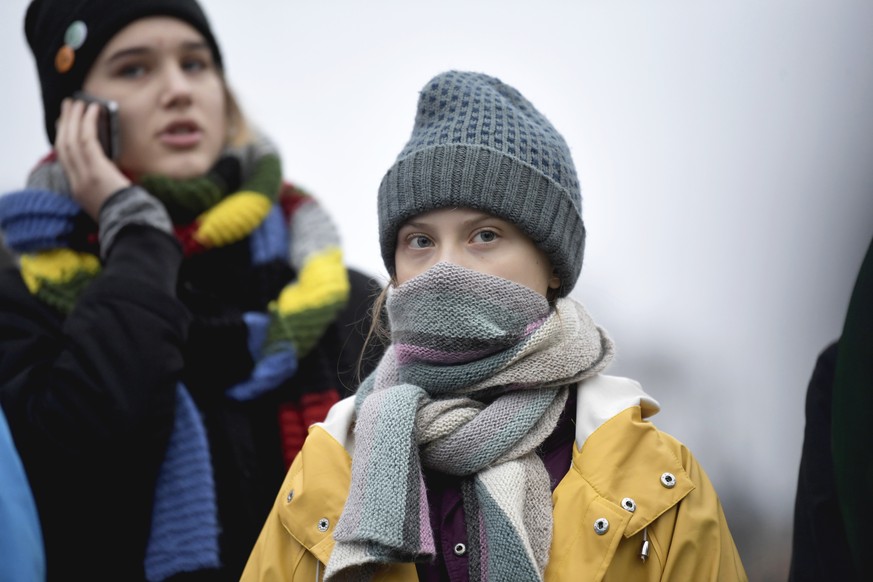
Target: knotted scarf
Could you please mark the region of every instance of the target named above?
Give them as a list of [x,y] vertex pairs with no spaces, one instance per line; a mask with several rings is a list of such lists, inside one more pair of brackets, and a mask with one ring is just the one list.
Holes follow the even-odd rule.
[[[336,229],[323,209],[307,193],[282,181],[280,160],[270,142],[260,139],[246,146],[227,149],[207,176],[186,180],[174,180],[161,176],[142,176],[138,183],[162,203],[169,213],[187,259],[248,238],[253,268],[268,270],[276,261],[289,264],[298,277],[266,302],[266,310],[245,312],[241,317],[248,330],[248,347],[255,365],[249,378],[226,390],[226,398],[248,401],[270,391],[295,374],[298,360],[311,350],[348,299],[349,285]],[[69,196],[69,187],[62,167],[52,153],[31,172],[26,190],[0,196],[0,225],[7,245],[18,255],[22,278],[33,294],[65,315],[73,309],[79,296],[101,272],[99,237],[108,238]],[[157,481],[150,536],[145,561],[146,577],[153,582],[168,578],[176,573],[220,566],[218,543],[219,528],[209,447],[202,419],[185,385],[178,384],[175,423]]]
[[327,567],[325,580],[368,580],[376,569],[386,563],[430,560],[436,555],[422,470],[425,466],[461,478],[468,542],[470,580],[541,580],[546,566],[552,531],[551,500],[548,473],[534,450],[553,430],[566,401],[569,386],[604,369],[614,355],[612,342],[579,304],[569,298],[559,299],[553,309],[542,295],[520,284],[446,263],[441,263],[396,288],[386,303],[391,326],[392,343],[375,372],[364,381],[356,396],[355,446],[349,495],[334,534],[336,542]]

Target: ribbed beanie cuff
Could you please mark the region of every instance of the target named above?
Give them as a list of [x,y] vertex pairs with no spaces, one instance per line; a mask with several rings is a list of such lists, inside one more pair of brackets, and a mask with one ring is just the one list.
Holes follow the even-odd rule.
[[500,152],[483,146],[457,145],[443,145],[420,150],[396,162],[383,179],[379,191],[378,205],[381,252],[387,270],[393,275],[395,268],[396,233],[405,221],[423,212],[445,207],[466,207],[490,213],[515,224],[527,234],[539,248],[546,253],[563,282],[562,295],[567,294],[579,276],[584,253],[585,231],[580,210],[560,187],[532,167]]

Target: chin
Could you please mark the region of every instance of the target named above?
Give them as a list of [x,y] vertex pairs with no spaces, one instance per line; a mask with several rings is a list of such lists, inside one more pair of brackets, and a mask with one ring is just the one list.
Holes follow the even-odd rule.
[[207,173],[209,169],[213,166],[216,160],[201,154],[196,155],[190,155],[172,156],[171,158],[162,160],[157,163],[144,168],[142,173],[148,173],[164,175],[172,179],[181,180],[199,177]]

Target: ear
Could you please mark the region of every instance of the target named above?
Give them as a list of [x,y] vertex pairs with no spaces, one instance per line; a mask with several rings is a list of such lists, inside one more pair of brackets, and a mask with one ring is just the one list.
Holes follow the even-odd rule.
[[558,274],[556,269],[554,269],[548,285],[550,289],[559,289],[561,286],[561,280]]

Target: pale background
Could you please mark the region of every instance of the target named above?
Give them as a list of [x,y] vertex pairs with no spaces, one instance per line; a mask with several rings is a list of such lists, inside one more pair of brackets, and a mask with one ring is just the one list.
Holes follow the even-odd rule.
[[[286,176],[316,194],[335,216],[345,242],[348,264],[384,277],[377,245],[375,199],[378,183],[411,131],[418,91],[433,74],[452,68],[488,72],[519,88],[552,120],[571,147],[581,180],[588,243],[581,281],[574,293],[612,335],[620,351],[611,372],[634,377],[664,406],[655,423],[689,445],[706,468],[720,494],[751,580],[786,579],[796,478],[803,432],[805,391],[817,354],[839,334],[852,285],[873,231],[873,3],[847,0],[689,1],[638,2],[454,0],[438,2],[203,0],[224,51],[229,77],[250,117],[276,140],[283,155]],[[2,158],[0,192],[20,187],[28,169],[46,150],[36,74],[21,29],[27,0],[3,0],[0,12]]]

